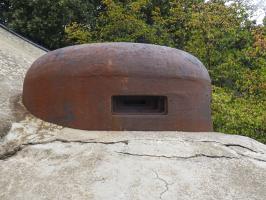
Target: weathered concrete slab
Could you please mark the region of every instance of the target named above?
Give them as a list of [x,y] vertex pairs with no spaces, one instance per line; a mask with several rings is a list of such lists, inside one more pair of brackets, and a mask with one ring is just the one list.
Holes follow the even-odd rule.
[[266,146],[246,137],[212,133],[153,132],[111,132],[83,131],[59,127],[42,121],[28,115],[26,119],[18,123],[14,123],[11,130],[1,143],[0,152],[0,199],[178,199],[265,199],[266,193]]
[[[12,121],[21,119],[23,117],[23,113],[20,112],[20,105],[16,103],[19,101],[19,97],[22,90],[22,86],[24,77],[27,70],[35,59],[42,55],[46,53],[46,52],[32,45],[16,36],[12,34],[0,27],[0,138],[10,129]],[[17,106],[15,110],[13,106]]]
[[214,199],[229,200],[233,199],[250,200],[265,200],[266,194],[266,146],[256,141],[246,137],[216,133],[153,132],[120,132],[84,131],[65,128],[42,121],[29,114],[21,103],[22,80],[26,70],[34,59],[43,53],[34,47],[24,48],[24,43],[0,29],[0,124],[2,128],[0,132],[0,179],[0,200],[38,199],[92,199],[96,200],[107,199],[142,199],[146,200],[155,199],[209,200]]

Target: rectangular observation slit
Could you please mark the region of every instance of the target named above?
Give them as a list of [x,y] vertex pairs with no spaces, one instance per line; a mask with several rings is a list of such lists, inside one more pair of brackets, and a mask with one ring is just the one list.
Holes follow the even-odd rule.
[[112,96],[112,110],[113,114],[134,114],[138,115],[151,114],[155,115],[158,114],[167,114],[167,97],[165,96],[141,96],[139,95],[135,96],[131,95],[127,96],[123,95],[121,96]]

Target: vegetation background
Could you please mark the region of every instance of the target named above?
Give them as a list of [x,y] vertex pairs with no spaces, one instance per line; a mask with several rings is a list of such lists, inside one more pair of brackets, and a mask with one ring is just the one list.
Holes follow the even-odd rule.
[[252,10],[245,0],[228,1],[224,0],[211,0],[207,1],[201,0],[25,0],[21,1],[15,0],[0,0],[0,22],[26,37],[50,49],[54,49],[70,45],[95,42],[120,41],[158,44],[181,49],[190,52],[199,58],[206,66],[211,76],[213,85],[212,114],[215,131],[248,136],[266,144],[266,18],[263,25],[257,25],[255,21],[251,20]]

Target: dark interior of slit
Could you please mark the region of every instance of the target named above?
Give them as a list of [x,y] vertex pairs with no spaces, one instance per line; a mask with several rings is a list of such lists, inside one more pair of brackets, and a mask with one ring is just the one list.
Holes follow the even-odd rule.
[[119,96],[112,96],[112,113],[115,114],[163,114],[167,114],[167,97],[165,96],[155,96],[129,95],[123,95]]

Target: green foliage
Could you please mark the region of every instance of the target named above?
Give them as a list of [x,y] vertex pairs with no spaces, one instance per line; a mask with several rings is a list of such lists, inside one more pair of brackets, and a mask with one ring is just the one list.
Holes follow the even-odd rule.
[[66,43],[70,43],[71,45],[76,44],[91,43],[89,42],[93,41],[91,37],[92,37],[92,35],[90,31],[90,28],[80,24],[78,24],[75,22],[73,23],[72,23],[67,26],[66,25],[65,31],[66,37],[65,41]]
[[9,14],[10,0],[1,0],[0,5],[0,23],[5,24],[7,23],[7,19],[8,19],[10,12]]
[[266,17],[263,25],[259,26],[250,20],[250,12],[244,1],[237,0],[225,6],[226,0],[211,0],[207,2],[203,0],[97,0],[92,1],[80,0],[28,0],[24,1],[10,0],[5,0],[0,5],[0,21],[33,40],[50,48],[62,47],[68,45],[96,42],[105,42],[120,41],[150,43],[169,46],[185,50],[200,58],[208,69],[213,81],[213,96],[212,103],[213,119],[215,131],[245,135],[266,143]]
[[266,99],[261,100],[259,99],[248,99],[234,96],[233,91],[227,91],[226,89],[214,86],[213,88],[212,105],[212,113],[214,128],[216,131],[233,134],[238,134],[250,137],[255,139],[266,144],[266,135],[265,137],[266,129],[266,114],[265,110],[266,106]]
[[21,1],[15,0],[6,0],[1,7],[0,14],[1,22],[4,22],[12,29],[38,43],[52,49],[60,47],[65,45],[65,27],[69,24],[73,22],[78,21],[79,23],[88,24],[88,26],[92,26],[95,19],[97,9],[96,9],[99,3],[97,0],[92,1],[76,0],[25,0]]

